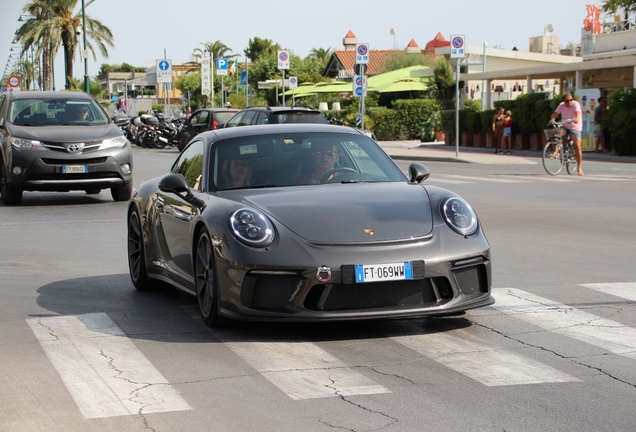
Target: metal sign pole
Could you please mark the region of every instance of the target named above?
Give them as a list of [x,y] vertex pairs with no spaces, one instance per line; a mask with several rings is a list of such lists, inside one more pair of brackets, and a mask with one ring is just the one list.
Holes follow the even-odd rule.
[[455,135],[456,143],[456,157],[458,157],[459,149],[459,91],[460,69],[460,60],[458,57],[456,60],[456,107],[455,111],[456,117],[455,121],[456,123],[456,137]]
[[283,102],[282,106],[284,107],[286,106],[285,89],[285,69],[282,69],[282,88]]

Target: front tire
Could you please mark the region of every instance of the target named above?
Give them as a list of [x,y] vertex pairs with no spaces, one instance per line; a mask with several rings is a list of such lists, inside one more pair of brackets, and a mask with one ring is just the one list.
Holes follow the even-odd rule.
[[138,210],[134,209],[129,213],[128,224],[128,255],[129,271],[132,282],[136,289],[143,291],[147,291],[154,288],[147,274],[145,259],[145,252],[143,236],[143,230]]
[[0,192],[2,195],[2,202],[8,206],[19,205],[22,200],[22,191],[8,185],[8,179],[6,173],[4,162],[0,158]]
[[132,192],[132,181],[128,183],[122,188],[111,188],[111,194],[114,200],[118,202],[131,200]]
[[578,164],[576,158],[574,149],[572,148],[566,155],[566,168],[569,175],[571,175],[577,172],[578,172]]
[[218,286],[214,262],[214,253],[210,236],[207,229],[203,228],[200,232],[197,240],[194,259],[194,265],[196,289],[196,295],[200,313],[204,323],[210,327],[224,327],[228,325],[229,321],[227,318],[219,316],[219,299]]
[[544,168],[548,174],[554,176],[560,173],[563,167],[564,163],[563,147],[559,145],[558,141],[548,141],[543,150],[542,159]]

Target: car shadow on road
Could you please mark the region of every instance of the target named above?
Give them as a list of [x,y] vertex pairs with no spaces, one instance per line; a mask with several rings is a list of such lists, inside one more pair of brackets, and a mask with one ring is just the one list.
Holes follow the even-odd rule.
[[62,280],[45,285],[38,289],[38,305],[52,313],[32,314],[31,318],[56,316],[106,313],[129,338],[175,343],[185,343],[216,342],[220,340],[272,342],[287,342],[302,341],[323,342],[349,340],[357,340],[430,334],[461,329],[472,326],[470,320],[463,317],[394,319],[326,322],[317,323],[295,322],[236,322],[233,326],[223,329],[211,329],[205,326],[199,316],[195,297],[162,283],[153,291],[139,291],[134,288],[127,273]]

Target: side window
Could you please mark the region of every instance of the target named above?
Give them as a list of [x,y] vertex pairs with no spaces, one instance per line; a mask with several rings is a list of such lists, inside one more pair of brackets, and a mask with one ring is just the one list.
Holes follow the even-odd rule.
[[258,114],[258,117],[254,123],[255,124],[268,124],[268,117],[266,113],[261,112],[261,113]]
[[244,115],[244,113],[238,113],[228,121],[226,127],[232,127],[239,126],[240,123],[242,118]]
[[198,124],[207,124],[208,122],[209,112],[205,111],[200,111],[195,118],[195,123]]
[[246,111],[239,125],[242,126],[251,124],[251,120],[253,119],[257,112],[255,111]]
[[193,189],[200,190],[203,168],[203,161],[204,145],[203,141],[199,140],[194,142],[185,149],[173,166],[172,172],[181,174],[184,176],[189,187]]

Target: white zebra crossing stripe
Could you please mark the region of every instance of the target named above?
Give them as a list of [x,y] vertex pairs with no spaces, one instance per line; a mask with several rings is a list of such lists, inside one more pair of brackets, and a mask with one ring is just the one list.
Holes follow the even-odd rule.
[[106,314],[101,313],[73,316],[64,316],[28,319],[26,320],[85,418],[97,418],[126,415],[188,410],[192,409],[163,376]]
[[294,400],[312,399],[339,396],[377,394],[391,392],[359,372],[352,369],[344,363],[313,343],[301,341],[287,342],[270,342],[254,340],[246,342],[244,337],[238,338],[242,342],[230,340],[237,336],[234,332],[229,339],[230,333],[215,332],[216,336],[236,354],[258,371],[264,377]]
[[417,352],[430,358],[447,367],[487,386],[500,386],[580,381],[578,379],[534,360],[525,357],[515,352],[495,346],[490,343],[463,330],[453,330],[453,331],[392,337],[391,339]]
[[506,314],[525,321],[539,327],[604,349],[610,352],[630,358],[636,359],[636,329],[621,324],[589,313],[521,290],[510,288],[501,288],[492,290],[497,303],[490,307]]
[[636,301],[636,283],[600,283],[598,284],[581,284],[581,286],[618,297],[633,301]]
[[[216,330],[212,333],[232,351],[260,373],[265,378],[294,400],[313,399],[340,396],[361,395],[391,393],[391,391],[379,385],[370,378],[353,369],[315,344],[307,341],[276,341],[271,338],[263,339],[254,336],[254,332],[243,332],[233,329],[231,330]],[[184,307],[185,312],[196,320],[201,320],[198,312],[193,307]]]

